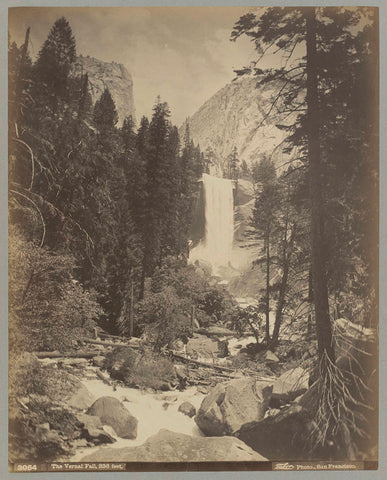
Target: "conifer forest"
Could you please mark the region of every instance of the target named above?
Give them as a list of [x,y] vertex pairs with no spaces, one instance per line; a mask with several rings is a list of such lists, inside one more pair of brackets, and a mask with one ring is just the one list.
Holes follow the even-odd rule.
[[[376,468],[378,457],[378,319],[379,91],[378,8],[362,7],[230,7],[221,30],[226,52],[250,51],[233,70],[227,67],[223,89],[204,97],[191,112],[171,94],[172,101],[155,91],[151,113],[142,115],[141,90],[154,83],[164,89],[162,54],[149,69],[152,79],[140,77],[138,63],[111,63],[88,56],[87,44],[78,15],[86,15],[81,8],[61,9],[51,25],[42,13],[53,8],[30,9],[9,9],[8,62],[9,368],[9,461],[12,468],[55,462],[129,462],[133,469],[171,462],[209,462],[250,462],[250,469],[259,469],[260,462],[362,462],[363,468]],[[106,8],[106,22],[124,22],[144,9],[159,26],[148,32],[151,39],[165,20],[164,31],[175,40],[164,51],[180,48],[184,18],[213,23],[214,33],[226,8],[176,7],[156,9]],[[197,97],[219,65],[198,62],[198,72],[208,68],[208,76],[189,70],[191,50],[186,46],[186,62],[175,61],[171,82],[188,70],[189,83],[180,95]],[[115,50],[142,49],[141,42],[129,46],[123,41]],[[48,33],[41,45],[37,19]],[[209,39],[206,48],[218,48]],[[103,42],[97,35],[87,41]]]

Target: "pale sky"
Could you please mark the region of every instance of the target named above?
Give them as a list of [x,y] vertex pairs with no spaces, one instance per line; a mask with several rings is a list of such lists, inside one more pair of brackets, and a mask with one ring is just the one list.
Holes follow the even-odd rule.
[[31,26],[31,41],[30,54],[34,59],[55,20],[62,16],[66,17],[70,24],[76,39],[77,53],[92,56],[104,61],[122,63],[132,75],[134,83],[134,92],[137,120],[143,115],[150,116],[157,94],[169,104],[172,114],[171,120],[178,126],[216,92],[234,78],[233,68],[243,67],[256,57],[251,42],[246,39],[241,39],[236,42],[228,41],[234,24],[242,14],[259,9],[250,7],[84,7],[79,8],[39,7],[23,7],[9,9],[9,27],[11,38],[19,45],[23,42],[26,27]]

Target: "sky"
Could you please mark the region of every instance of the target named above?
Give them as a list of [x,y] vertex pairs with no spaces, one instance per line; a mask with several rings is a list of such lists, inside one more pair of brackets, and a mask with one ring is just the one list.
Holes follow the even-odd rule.
[[27,26],[31,27],[30,55],[35,58],[56,19],[65,16],[71,25],[79,54],[91,56],[107,62],[115,61],[124,65],[133,77],[137,120],[143,115],[151,116],[156,97],[160,95],[162,101],[168,102],[171,110],[171,119],[174,124],[181,125],[187,117],[195,113],[205,101],[235,77],[233,69],[249,64],[256,56],[250,40],[243,38],[234,43],[229,40],[233,26],[240,16],[250,11],[259,11],[251,7],[68,7],[22,7],[9,9],[9,29],[11,40],[20,45],[23,41]]

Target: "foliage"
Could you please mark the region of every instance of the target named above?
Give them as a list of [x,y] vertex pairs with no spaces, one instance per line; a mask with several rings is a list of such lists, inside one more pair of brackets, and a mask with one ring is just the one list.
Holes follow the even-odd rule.
[[[377,223],[372,212],[377,211],[377,186],[371,178],[377,179],[377,153],[372,138],[377,135],[377,120],[371,106],[375,104],[376,86],[365,80],[375,75],[377,66],[376,13],[375,9],[361,8],[357,9],[284,7],[267,9],[262,15],[246,14],[238,20],[232,33],[233,40],[245,35],[252,40],[260,57],[276,49],[283,58],[282,67],[265,70],[259,68],[259,58],[251,68],[240,70],[237,74],[256,73],[259,85],[276,81],[277,89],[264,120],[275,110],[284,119],[277,127],[288,132],[284,151],[293,153],[293,170],[309,176],[311,213],[311,252],[313,291],[309,298],[314,300],[320,352],[327,348],[333,357],[329,316],[328,297],[336,303],[355,288],[365,309],[369,307],[368,297],[375,298],[375,277],[371,271],[375,267],[369,255],[377,243],[371,241],[372,234],[364,235],[363,228],[367,225],[370,232],[376,232]],[[370,194],[364,190],[360,184],[365,176],[369,178]],[[298,52],[306,46],[307,57]],[[375,318],[375,313],[365,317]],[[367,237],[367,246],[362,240]]]
[[[28,42],[21,49],[9,42],[10,72],[10,99],[15,98],[16,92],[25,91],[24,113],[11,119],[12,130],[16,124],[16,137],[10,139],[10,170],[12,219],[28,241],[39,243],[53,255],[71,257],[73,279],[90,292],[96,291],[98,302],[107,314],[99,317],[98,322],[113,333],[126,332],[132,305],[144,296],[145,281],[168,255],[188,257],[188,234],[192,217],[192,208],[197,186],[196,181],[202,173],[202,159],[200,151],[187,136],[182,150],[176,128],[169,121],[169,109],[166,103],[157,100],[151,122],[144,117],[137,133],[132,119],[126,118],[121,128],[117,128],[117,111],[107,88],[92,110],[88,76],[71,78],[70,70],[75,57],[75,41],[67,20],[60,18],[53,26],[35,64],[29,67]],[[73,295],[79,295],[76,285],[73,281]],[[47,85],[48,92],[44,93],[43,85]],[[55,68],[55,75],[50,73]]]
[[139,323],[144,325],[146,337],[148,342],[153,345],[156,350],[160,351],[162,347],[167,346],[172,347],[173,342],[182,336],[190,333],[190,322],[189,317],[186,312],[188,310],[186,301],[179,298],[171,287],[164,287],[160,292],[145,296],[143,300],[137,305],[137,316]]
[[[68,454],[70,446],[68,442],[80,436],[80,425],[73,413],[62,406],[61,402],[73,392],[78,381],[66,372],[51,366],[42,366],[34,355],[25,353],[18,356],[15,351],[10,350],[9,387],[10,452],[15,461],[30,460],[38,460],[45,461],[56,458],[60,455]],[[50,430],[47,435],[40,435],[37,431],[37,426],[49,422]]]
[[171,286],[179,298],[186,301],[189,309],[186,314],[190,315],[191,310],[191,306],[195,306],[195,310],[203,312],[204,315],[215,318],[220,322],[225,323],[234,305],[231,295],[224,288],[210,284],[210,276],[200,269],[193,265],[188,264],[184,261],[171,257],[167,257],[159,269],[157,268],[152,278],[151,288],[154,293],[166,286]]
[[93,117],[94,123],[97,128],[101,134],[107,134],[112,132],[118,120],[118,115],[115,106],[114,102],[108,89],[106,87],[100,98],[96,103],[94,107]]
[[98,317],[102,312],[92,292],[84,290],[80,284],[73,278],[74,258],[68,255],[51,252],[44,248],[38,247],[32,242],[26,242],[16,230],[11,235],[11,241],[9,247],[9,299],[10,321],[14,329],[16,338],[11,337],[12,342],[16,342],[19,334],[23,337],[18,346],[27,350],[62,350],[71,346],[73,341],[81,336],[90,334]]
[[256,339],[257,344],[261,343],[260,342],[260,338],[264,336],[262,328],[263,322],[262,314],[260,312],[260,308],[253,305],[249,305],[248,307],[244,308],[237,306],[232,313],[231,318],[231,324],[234,329],[241,335],[247,331],[245,330],[251,330]]
[[[36,78],[36,83],[45,85],[47,93],[51,94],[54,99],[67,99],[69,94],[68,87],[68,79],[71,66],[76,57],[76,50],[75,39],[68,21],[63,16],[56,21],[51,29],[47,38],[38,54],[38,58],[34,66],[34,71]],[[36,84],[36,93],[39,89]]]
[[129,348],[123,347],[118,347],[107,355],[105,365],[107,369],[114,377],[123,381],[127,386],[139,388],[152,388],[156,390],[161,389],[169,388],[169,384],[175,380],[175,375],[173,363],[168,359],[160,356],[148,350],[140,354]]

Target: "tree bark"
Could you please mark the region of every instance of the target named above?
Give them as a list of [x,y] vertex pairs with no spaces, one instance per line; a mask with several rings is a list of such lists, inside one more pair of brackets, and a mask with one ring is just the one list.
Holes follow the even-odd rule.
[[130,300],[129,317],[129,337],[131,338],[133,337],[134,327],[134,287],[133,278],[131,278]]
[[307,119],[309,166],[309,181],[311,200],[311,213],[312,275],[316,326],[318,346],[320,356],[326,351],[330,359],[334,362],[334,351],[332,339],[332,330],[329,312],[328,293],[324,252],[324,236],[323,201],[321,185],[321,161],[319,131],[318,79],[317,64],[316,35],[316,25],[315,8],[311,7],[306,10],[306,39],[307,63],[306,67],[307,75]]
[[269,344],[270,338],[270,237],[268,233],[266,240],[266,307],[265,311],[266,319],[266,335],[265,333],[266,344]]

